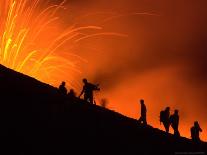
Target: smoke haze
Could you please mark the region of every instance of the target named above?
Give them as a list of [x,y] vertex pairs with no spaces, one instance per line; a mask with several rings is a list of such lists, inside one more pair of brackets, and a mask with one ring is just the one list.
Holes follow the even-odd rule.
[[[154,1],[146,0],[113,0],[109,1],[101,0],[71,0],[67,2],[68,9],[62,25],[66,26],[69,23],[75,22],[81,25],[95,25],[103,27],[103,32],[114,32],[128,35],[120,37],[107,35],[93,37],[79,42],[78,47],[77,54],[89,62],[83,64],[82,69],[82,73],[79,78],[79,82],[83,76],[87,77],[89,81],[100,83],[102,91],[97,95],[97,99],[108,98],[110,108],[134,118],[138,118],[140,113],[139,99],[144,98],[148,109],[148,117],[149,123],[158,128],[162,128],[159,124],[159,111],[167,106],[172,107],[172,113],[174,109],[179,109],[181,119],[180,130],[182,135],[190,137],[190,133],[189,129],[195,120],[199,121],[201,126],[204,130],[202,134],[202,139],[207,141],[207,116],[206,103],[207,97],[206,93],[207,87],[207,28],[207,12],[206,8],[207,4],[207,0],[190,0],[186,1],[174,0],[158,0]],[[134,14],[136,13],[144,13],[142,14]],[[117,17],[114,16],[121,15]]]

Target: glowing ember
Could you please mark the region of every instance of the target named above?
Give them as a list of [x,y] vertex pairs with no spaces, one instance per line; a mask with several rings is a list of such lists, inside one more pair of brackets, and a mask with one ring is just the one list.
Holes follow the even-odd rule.
[[[65,1],[57,5],[51,5],[50,4],[48,8],[48,2],[41,2],[38,0],[0,0],[0,5],[0,63],[10,68],[28,75],[38,79],[45,82],[56,85],[65,77],[70,83],[72,77],[75,72],[79,72],[79,70],[76,63],[82,59],[72,53],[75,42],[91,36],[93,34],[87,34],[80,31],[92,29],[95,30],[99,30],[102,28],[96,26],[76,27],[73,25],[65,30],[60,29],[58,25],[58,19],[57,14],[60,9],[64,9],[64,5]],[[67,42],[67,50],[63,52],[60,50],[62,46],[66,44]],[[71,59],[75,58],[75,60]]]

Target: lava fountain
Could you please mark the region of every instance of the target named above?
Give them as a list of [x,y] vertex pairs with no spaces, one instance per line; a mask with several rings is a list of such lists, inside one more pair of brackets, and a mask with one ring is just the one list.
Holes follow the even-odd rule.
[[[96,32],[102,29],[101,27],[90,25],[88,26],[78,27],[74,25],[69,25],[65,30],[59,27],[60,20],[58,16],[59,11],[64,9],[65,0],[58,4],[52,4],[48,1],[32,0],[1,0],[0,3],[0,63],[5,66],[12,69],[30,76],[42,81],[56,86],[62,80],[63,76],[72,88],[76,86],[71,82],[74,74],[81,72],[77,64],[83,61],[78,55],[73,54],[73,49],[80,40],[86,39],[104,33]],[[62,51],[61,47],[67,43],[67,50]]]

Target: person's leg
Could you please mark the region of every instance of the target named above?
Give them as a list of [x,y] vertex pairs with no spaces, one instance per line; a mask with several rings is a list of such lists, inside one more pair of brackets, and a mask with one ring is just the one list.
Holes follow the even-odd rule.
[[87,94],[84,94],[84,99],[87,103],[88,102],[88,98],[89,99]]
[[166,132],[168,133],[169,132],[169,128],[168,123],[164,122],[163,123],[164,127]]
[[144,116],[143,117],[143,121],[144,125],[147,125],[146,115]]
[[180,137],[180,133],[178,129],[177,131],[178,135],[178,137]]
[[176,136],[179,137],[180,137],[180,133],[179,132],[178,127],[177,125],[175,129],[176,131]]
[[176,129],[173,127],[174,133],[175,136],[177,133]]
[[179,133],[178,128],[174,125],[172,125],[172,127],[174,131],[174,136],[179,137]]
[[94,104],[93,99],[93,95],[90,95],[89,100],[91,104]]
[[166,129],[167,133],[169,133],[170,123],[168,121],[166,124]]
[[141,115],[140,118],[138,120],[139,124],[140,122],[141,124],[143,119]]
[[84,94],[84,100],[87,101],[87,96],[88,95]]
[[86,94],[85,96],[84,94],[84,100],[87,102],[91,103],[91,100],[90,95]]

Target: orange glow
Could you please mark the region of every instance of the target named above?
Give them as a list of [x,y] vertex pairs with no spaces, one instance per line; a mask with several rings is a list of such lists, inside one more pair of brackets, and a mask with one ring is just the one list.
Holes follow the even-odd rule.
[[[205,72],[206,64],[206,16],[205,1],[199,2],[192,1],[186,2],[182,2],[178,0],[172,1],[160,0],[156,1],[134,0],[113,0],[106,4],[104,0],[89,0],[85,4],[83,0],[77,0],[73,5],[72,12],[76,15],[87,14],[80,21],[84,23],[101,23],[109,31],[118,31],[128,35],[128,38],[88,38],[88,40],[81,43],[80,50],[84,51],[80,55],[89,60],[83,71],[84,77],[88,77],[89,81],[100,83],[101,92],[97,92],[96,97],[97,103],[101,102],[101,98],[106,98],[108,102],[108,108],[112,109],[130,117],[137,119],[140,114],[140,108],[139,101],[141,98],[145,99],[148,110],[148,121],[153,127],[163,129],[159,122],[159,112],[167,106],[171,106],[171,114],[174,109],[178,109],[180,113],[180,128],[181,135],[190,138],[190,128],[195,120],[198,120],[203,130],[201,134],[201,139],[207,141],[207,130],[206,91],[207,85]],[[86,50],[82,46],[96,49],[93,51]]]
[[[58,13],[60,10],[65,9],[64,4],[67,1],[63,1],[59,4],[50,5],[50,1],[30,0],[0,0],[0,23],[1,21],[0,30],[0,63],[10,68],[38,79],[56,86],[65,78],[69,86],[73,87],[77,87],[77,83],[72,82],[75,75],[80,72],[79,65],[86,61],[77,55],[72,53],[76,46],[79,41],[98,35],[118,35],[120,34],[100,33],[92,33],[87,31],[97,31],[102,29],[101,27],[90,25],[77,27],[75,24],[70,25],[65,29],[61,28]],[[67,48],[61,48],[67,44]]]
[[[57,11],[63,8],[64,2],[58,5],[52,5],[44,9],[40,8],[42,4],[39,0],[28,1],[24,0],[0,0],[0,23],[1,21],[0,30],[0,63],[10,68],[36,78],[45,82],[52,84],[57,84],[61,78],[59,74],[67,70],[72,73],[73,71],[77,72],[79,71],[74,61],[71,61],[70,58],[73,57],[71,51],[65,52],[60,54],[65,54],[65,57],[59,56],[60,52],[58,48],[68,40],[72,39],[79,34],[78,30],[71,26],[66,32],[60,31],[55,23],[59,18],[55,16]],[[88,28],[97,28],[95,27],[85,27]],[[80,30],[85,28],[79,28]]]
[[[118,111],[127,116],[137,119],[140,117],[140,106],[139,99],[145,99],[145,103],[147,107],[147,117],[148,123],[154,127],[159,129],[164,130],[163,125],[160,125],[159,118],[159,112],[167,106],[171,106],[171,113],[173,113],[175,109],[179,109],[180,123],[179,130],[182,136],[190,138],[190,128],[193,124],[194,119],[199,121],[202,126],[203,131],[201,134],[201,139],[206,141],[207,137],[205,133],[207,132],[205,125],[205,120],[202,119],[203,115],[199,111],[199,107],[194,107],[194,111],[192,115],[192,108],[189,104],[198,102],[195,95],[193,94],[184,94],[187,90],[183,88],[185,84],[178,80],[175,76],[179,75],[179,71],[176,70],[176,67],[172,67],[170,68],[166,68],[150,72],[146,72],[141,76],[137,76],[133,77],[130,81],[127,80],[117,87],[106,93],[105,94],[103,89],[103,94],[97,94],[97,98],[102,98],[99,96],[103,96],[109,99],[109,104],[108,108],[113,110]],[[191,95],[191,101],[187,100],[188,95]],[[172,127],[169,132],[173,133]],[[192,91],[191,89],[187,91]]]
[[159,124],[159,112],[167,106],[172,107],[172,113],[174,109],[179,109],[181,118],[180,125],[181,135],[190,138],[190,128],[195,120],[199,121],[203,131],[201,135],[201,139],[207,141],[207,136],[206,95],[206,85],[205,80],[199,78],[200,60],[195,61],[195,58],[199,56],[203,57],[203,52],[199,55],[200,45],[200,37],[206,35],[202,30],[207,28],[202,17],[206,11],[205,4],[201,5],[194,5],[193,2],[183,2],[176,0],[171,3],[165,0],[152,1],[136,0],[114,0],[107,4],[105,0],[90,0],[64,1],[58,4],[43,0],[0,0],[0,63],[10,68],[28,75],[57,87],[62,80],[66,80],[68,88],[77,88],[76,91],[81,90],[81,78],[86,77],[92,82],[100,83],[101,88],[101,92],[96,94],[96,100],[98,104],[104,97],[109,101],[108,108],[112,109],[130,117],[138,118],[140,114],[139,99],[145,99],[148,110],[148,121],[151,126],[162,129],[164,128]]

